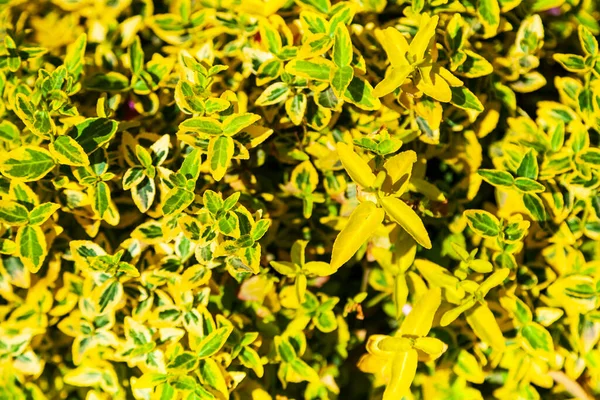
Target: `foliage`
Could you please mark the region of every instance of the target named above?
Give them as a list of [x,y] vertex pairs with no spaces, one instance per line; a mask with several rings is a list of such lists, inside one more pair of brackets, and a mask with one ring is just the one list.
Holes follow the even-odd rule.
[[188,400],[353,399],[555,399],[600,397],[600,70],[598,1],[588,0],[103,0],[0,0],[0,337],[0,399],[184,399]]

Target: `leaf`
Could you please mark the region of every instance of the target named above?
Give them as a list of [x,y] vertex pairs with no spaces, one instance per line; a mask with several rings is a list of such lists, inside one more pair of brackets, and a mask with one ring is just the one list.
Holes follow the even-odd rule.
[[589,148],[579,153],[579,157],[584,163],[589,164],[591,168],[600,168],[600,149],[594,148]]
[[429,47],[432,40],[435,36],[435,31],[440,17],[436,15],[431,17],[425,12],[421,17],[418,30],[411,42],[408,50],[408,54],[414,64],[423,60],[425,53]]
[[391,375],[390,380],[386,387],[385,391],[383,395],[383,400],[395,400],[402,399],[405,394],[409,393],[410,387],[415,377],[418,363],[418,354],[416,350],[412,349],[405,352],[398,352],[394,354],[391,363]]
[[523,201],[525,206],[535,221],[547,221],[547,215],[544,206],[540,197],[535,194],[529,193],[525,193],[523,196]]
[[182,188],[177,187],[171,190],[167,193],[164,201],[162,205],[162,211],[164,215],[171,215],[182,212],[186,208],[193,202],[195,196],[193,192]]
[[532,179],[534,180],[538,178],[539,169],[536,156],[533,150],[529,150],[525,156],[522,160],[517,171],[517,176]]
[[89,160],[83,148],[70,136],[63,135],[58,137],[54,142],[49,144],[49,151],[57,160],[61,164],[75,166],[85,166],[89,165]]
[[520,190],[524,192],[531,192],[536,193],[545,191],[545,186],[532,179],[524,178],[519,177],[515,179],[515,187]]
[[74,139],[85,152],[89,155],[97,149],[110,141],[114,136],[118,127],[118,123],[113,120],[105,118],[89,118],[84,121],[74,126],[68,133],[70,137]]
[[231,159],[234,153],[234,143],[232,138],[227,136],[217,136],[210,139],[208,150],[208,159],[211,173],[214,179],[218,181],[222,179],[226,172]]
[[598,52],[598,43],[596,39],[592,33],[583,25],[578,25],[578,33],[581,46],[585,53],[589,55],[596,55]]
[[335,64],[340,68],[347,66],[349,66],[352,60],[353,50],[352,42],[349,31],[345,25],[340,24],[336,29],[334,35],[333,54],[332,59]]
[[328,0],[295,0],[299,3],[310,7],[324,14],[329,14],[331,7],[330,1]]
[[376,178],[368,164],[357,154],[353,151],[352,147],[342,142],[338,142],[337,147],[338,155],[343,166],[353,181],[365,188],[370,188],[374,185]]
[[118,281],[113,279],[109,279],[101,286],[97,290],[97,303],[98,311],[101,315],[106,311],[110,311],[120,302],[123,295],[123,288],[122,284]]
[[198,344],[197,349],[197,355],[199,359],[210,357],[218,352],[222,348],[233,329],[233,326],[229,325],[214,330],[208,335]]
[[520,333],[524,341],[525,347],[535,352],[540,356],[549,361],[554,356],[554,346],[552,338],[549,332],[542,326],[534,322],[530,322],[521,329]]
[[227,117],[223,122],[223,134],[228,136],[232,136],[252,125],[256,122],[261,118],[258,114],[246,113],[244,114],[238,114]]
[[0,200],[0,222],[4,223],[11,226],[18,226],[26,224],[29,220],[29,213],[26,207],[14,201],[4,200]]
[[375,94],[373,88],[367,81],[354,76],[344,94],[344,100],[349,102],[361,109],[367,111],[371,111],[379,109],[382,104]]
[[41,267],[47,254],[46,240],[43,232],[39,226],[28,225],[22,227],[17,231],[16,242],[18,250],[18,254],[22,262],[31,273],[36,273]]
[[352,67],[348,66],[345,66],[332,70],[331,82],[331,86],[335,94],[338,98],[342,97],[348,87],[354,76],[354,71]]
[[122,74],[115,72],[109,72],[105,74],[100,73],[92,76],[86,79],[84,83],[85,87],[90,90],[100,91],[104,92],[106,91],[119,92],[126,91],[130,86],[128,78]]
[[487,305],[483,304],[478,304],[466,313],[466,318],[468,323],[471,327],[476,335],[484,342],[488,344],[494,351],[501,352],[505,349],[505,341],[495,317]]
[[29,220],[30,224],[35,225],[40,225],[53,215],[56,211],[60,209],[60,205],[55,203],[47,202],[42,204],[35,207],[29,214]]
[[494,215],[486,211],[480,210],[465,210],[464,214],[471,229],[481,236],[490,238],[494,238],[498,236],[500,232],[501,227],[500,222]]
[[144,213],[149,210],[153,203],[155,198],[156,192],[156,185],[153,178],[144,177],[140,182],[132,187],[132,192],[131,192],[133,201],[141,212]]
[[144,54],[140,40],[137,35],[129,47],[128,52],[129,59],[131,71],[132,71],[133,75],[139,75],[143,69],[144,63]]
[[204,117],[196,117],[194,118],[190,118],[186,120],[179,125],[179,128],[207,134],[210,135],[219,135],[223,132],[223,128],[221,123],[214,118]]
[[479,17],[481,21],[485,28],[485,37],[491,37],[495,35],[498,29],[500,22],[500,8],[498,0],[478,0],[476,10]]
[[285,104],[286,113],[294,125],[300,125],[304,117],[307,107],[307,98],[305,94],[299,93],[288,99]]
[[255,100],[255,105],[260,106],[267,106],[279,103],[285,101],[288,97],[290,90],[287,84],[283,82],[277,82],[272,84],[264,90],[256,101]]
[[488,169],[479,169],[477,172],[484,180],[492,185],[497,186],[509,188],[514,185],[514,180],[513,176],[509,173],[505,171],[494,170]]
[[339,234],[334,242],[330,265],[333,270],[337,270],[350,259],[378,228],[383,220],[385,215],[384,211],[376,207],[374,203],[367,201],[362,203],[352,212],[346,225]]
[[412,337],[422,337],[427,335],[431,329],[435,314],[441,304],[441,288],[432,288],[421,296],[419,300],[412,309],[400,327],[400,335]]
[[285,67],[285,71],[293,76],[320,81],[329,81],[331,70],[334,66],[331,62],[323,58],[315,58],[308,60],[302,60],[296,59],[289,62]]
[[73,43],[69,45],[64,61],[64,65],[66,66],[68,72],[77,80],[80,75],[83,71],[84,65],[84,57],[86,48],[87,40],[87,36],[84,32],[78,36],[78,37]]
[[6,153],[1,156],[0,167],[0,172],[9,178],[21,180],[27,182],[40,180],[54,168],[55,162],[50,153],[46,150],[37,146],[23,146]]
[[583,57],[577,55],[571,54],[562,54],[554,53],[553,57],[562,67],[571,72],[585,72],[588,68]]
[[432,245],[427,231],[420,217],[414,212],[412,208],[407,205],[401,200],[395,197],[380,197],[380,204],[391,219],[399,225],[418,243],[422,246],[428,249],[431,249]]
[[451,103],[460,108],[466,110],[471,110],[479,112],[483,112],[484,108],[477,96],[464,86],[457,87],[451,87],[452,95]]

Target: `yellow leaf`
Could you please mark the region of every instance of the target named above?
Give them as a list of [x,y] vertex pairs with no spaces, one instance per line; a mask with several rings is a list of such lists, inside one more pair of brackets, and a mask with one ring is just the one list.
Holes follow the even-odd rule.
[[414,238],[419,244],[428,249],[431,249],[432,245],[428,234],[422,221],[414,211],[400,199],[393,197],[380,197],[380,203],[392,220],[398,224]]
[[426,67],[420,67],[421,74],[421,78],[417,84],[417,87],[427,95],[441,102],[450,102],[452,98],[452,92],[447,81],[443,79],[440,75],[433,71],[431,65]]
[[379,82],[373,90],[373,95],[376,97],[382,97],[392,92],[397,88],[401,86],[413,70],[413,68],[409,65],[405,65],[398,67],[392,67],[386,71],[386,75],[383,80]]
[[397,400],[402,398],[409,390],[416,373],[418,362],[418,354],[416,350],[408,350],[410,351],[396,353],[392,361],[391,378],[387,386],[383,396],[383,400]]
[[415,305],[402,324],[399,333],[403,336],[414,336],[421,337],[427,335],[432,326],[434,316],[441,303],[441,288],[432,288],[420,298],[419,302]]
[[392,67],[401,67],[409,64],[406,58],[406,54],[409,48],[409,46],[404,36],[396,29],[392,27],[389,27],[383,30],[375,30],[375,36],[381,44],[390,61]]
[[419,29],[417,33],[411,42],[408,51],[408,53],[413,63],[423,60],[426,51],[430,45],[431,40],[435,37],[435,30],[437,26],[439,18],[438,16],[430,17],[426,14],[422,14]]
[[503,351],[505,347],[505,341],[494,315],[486,304],[479,304],[468,312],[466,317],[467,321],[475,333],[480,339],[488,344],[494,351]]
[[357,154],[353,151],[352,147],[340,141],[337,145],[338,154],[342,163],[348,174],[349,174],[353,181],[365,188],[369,188],[373,186],[376,180],[376,177],[367,163]]
[[384,183],[383,189],[390,193],[393,192],[395,196],[399,196],[403,194],[409,182],[412,172],[413,165],[417,160],[417,155],[413,150],[409,150],[400,153],[390,158],[385,162],[384,167],[391,182]]
[[337,237],[333,246],[332,256],[330,264],[332,269],[336,270],[349,260],[363,244],[376,231],[383,220],[385,215],[384,211],[376,207],[374,203],[367,201],[362,203],[354,210],[350,216],[347,224]]

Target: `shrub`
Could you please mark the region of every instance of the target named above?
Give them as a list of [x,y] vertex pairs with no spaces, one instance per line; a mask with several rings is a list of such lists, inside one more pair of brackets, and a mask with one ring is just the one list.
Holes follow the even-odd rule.
[[395,0],[190,0],[38,1],[2,0],[3,41],[0,50],[0,317],[0,398],[5,399],[359,399],[589,399],[600,396],[600,195],[600,69],[598,3],[590,0]]

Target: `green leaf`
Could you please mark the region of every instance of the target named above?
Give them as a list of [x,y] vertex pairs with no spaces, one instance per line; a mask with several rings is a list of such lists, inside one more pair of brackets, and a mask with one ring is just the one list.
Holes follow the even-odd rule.
[[65,57],[64,64],[70,74],[76,79],[80,76],[83,71],[84,65],[84,57],[86,48],[87,40],[87,36],[85,33],[81,33],[78,37],[68,48],[67,53]]
[[74,126],[68,133],[88,155],[111,140],[117,131],[118,123],[113,120],[105,118],[89,118],[84,121]]
[[213,331],[202,340],[198,345],[197,349],[197,354],[200,359],[206,358],[211,356],[215,354],[222,348],[233,329],[233,326],[224,326]]
[[584,58],[578,55],[570,54],[562,54],[554,53],[553,57],[557,62],[561,64],[562,67],[571,72],[585,72],[588,68],[585,62]]
[[492,238],[496,237],[499,235],[501,228],[499,220],[492,214],[486,211],[480,210],[466,210],[464,214],[471,229],[481,236]]
[[234,153],[234,142],[232,138],[228,136],[219,136],[211,138],[209,143],[208,152],[208,159],[211,172],[214,179],[218,181],[222,179],[226,172],[231,159]]
[[539,221],[547,221],[547,215],[543,204],[541,199],[535,194],[525,193],[523,197],[523,201],[525,206],[530,213],[534,220]]
[[289,62],[285,68],[286,72],[294,76],[321,81],[329,81],[330,73],[333,67],[333,63],[323,58],[316,58],[309,60],[300,60],[296,59]]
[[535,180],[538,176],[539,171],[537,159],[535,154],[533,150],[529,150],[525,156],[522,160],[520,165],[517,171],[517,176],[518,176]]
[[120,301],[123,295],[123,287],[121,283],[116,280],[111,279],[104,283],[99,289],[98,303],[97,304],[98,308],[98,312],[101,314],[108,310],[112,310]]
[[452,95],[451,103],[456,106],[462,109],[467,110],[473,110],[479,112],[483,112],[484,108],[477,96],[464,86],[458,87],[451,87]]
[[144,54],[140,40],[137,35],[129,47],[128,51],[130,66],[131,70],[134,75],[139,75],[143,68],[144,62]]
[[178,355],[167,365],[168,371],[173,371],[179,373],[185,373],[190,371],[196,368],[198,364],[199,359],[197,355],[193,353],[186,351]]
[[50,153],[57,159],[60,164],[75,166],[86,166],[90,163],[87,155],[82,147],[70,136],[63,135],[58,137],[53,143],[50,143],[49,148]]
[[534,351],[541,353],[541,356],[549,360],[554,354],[554,346],[552,338],[549,332],[542,326],[534,322],[530,322],[520,330],[521,335],[525,341],[526,347]]
[[300,4],[308,6],[324,14],[329,14],[329,13],[331,9],[331,4],[329,0],[295,0]]
[[39,180],[51,171],[55,167],[55,162],[50,153],[46,150],[37,146],[24,146],[13,150],[1,156],[0,167],[0,172],[7,177],[20,180],[27,182]]
[[105,182],[99,182],[92,188],[93,192],[92,208],[97,214],[100,219],[104,219],[105,215],[109,208],[111,199],[110,196],[110,190],[108,186]]
[[0,200],[0,222],[4,223],[8,225],[15,226],[23,225],[27,223],[29,219],[29,213],[26,207],[14,201],[4,200]]
[[343,96],[354,76],[354,69],[350,66],[344,66],[332,70],[331,86],[336,96],[339,98]]
[[589,148],[579,153],[579,157],[583,162],[587,164],[592,168],[600,168],[600,149],[594,148]]
[[536,181],[532,179],[519,177],[515,181],[515,186],[520,190],[524,192],[532,192],[537,193],[545,191],[545,186]]
[[4,36],[4,44],[5,48],[8,53],[7,61],[8,69],[12,72],[16,72],[19,68],[21,63],[21,59],[17,50],[16,44],[12,38],[8,34]]
[[345,25],[340,24],[335,31],[333,49],[333,55],[332,59],[335,64],[340,68],[347,66],[349,66],[352,60],[353,52],[353,48],[351,39],[349,31]]
[[156,195],[156,185],[153,179],[146,176],[139,183],[133,186],[131,192],[133,201],[141,212],[144,213],[149,210],[153,203]]
[[252,125],[256,122],[262,118],[257,114],[245,113],[243,114],[238,114],[227,117],[223,122],[223,134],[227,136],[232,136],[240,132],[246,128]]
[[181,212],[190,205],[193,201],[195,196],[193,192],[185,189],[176,187],[167,193],[166,197],[162,206],[162,211],[164,215],[170,215]]
[[551,139],[551,145],[552,151],[556,152],[560,150],[564,145],[565,133],[565,125],[563,121],[559,121],[556,126],[552,132]]
[[129,89],[129,79],[125,76],[117,72],[109,72],[105,74],[100,73],[92,76],[86,79],[84,83],[85,87],[90,90],[100,91],[104,92],[105,91],[121,92]]
[[598,43],[594,35],[585,26],[580,24],[578,27],[578,32],[581,45],[585,53],[595,56],[598,52]]
[[201,158],[202,154],[201,150],[196,148],[186,155],[179,171],[180,175],[181,173],[185,179],[195,181],[198,179],[200,172],[200,166],[202,162]]
[[500,8],[498,0],[478,0],[476,10],[479,17],[481,21],[485,28],[486,33],[485,37],[491,37],[496,33],[500,23]]
[[282,102],[286,100],[290,92],[290,90],[287,84],[283,82],[276,82],[267,87],[258,98],[255,102],[255,105],[260,106],[266,106],[276,104]]
[[302,122],[306,111],[307,105],[307,96],[303,93],[299,93],[288,99],[285,104],[286,113],[294,125],[300,125]]
[[29,214],[29,222],[33,225],[40,225],[43,223],[59,209],[60,209],[60,205],[52,202],[47,202],[35,207]]
[[186,120],[179,125],[179,128],[207,134],[210,135],[218,135],[224,131],[220,122],[213,118],[205,117],[194,117]]
[[353,104],[362,110],[371,111],[380,109],[381,104],[380,100],[374,96],[372,86],[366,81],[355,76],[348,86],[344,94],[344,100]]
[[20,228],[17,232],[16,242],[19,256],[22,262],[31,273],[35,273],[41,268],[47,253],[45,236],[42,230],[39,226],[27,225]]
[[484,180],[492,185],[497,186],[503,187],[510,188],[514,185],[514,178],[509,172],[496,170],[486,169],[479,169],[477,172]]
[[374,203],[366,201],[362,203],[352,212],[346,225],[339,234],[334,242],[330,265],[333,270],[337,270],[350,259],[378,228],[383,220],[385,215],[384,211],[376,207]]

